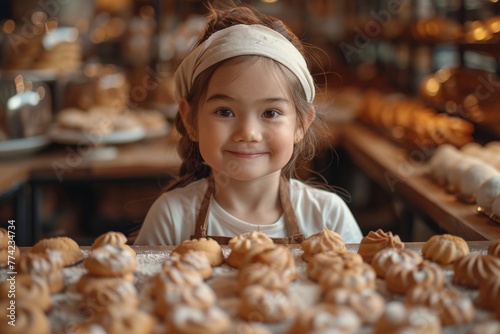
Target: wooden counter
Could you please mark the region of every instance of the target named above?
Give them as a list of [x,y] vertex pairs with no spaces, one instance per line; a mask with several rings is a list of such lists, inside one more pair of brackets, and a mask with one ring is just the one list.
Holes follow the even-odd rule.
[[442,228],[450,233],[461,236],[467,240],[491,240],[500,239],[500,226],[484,216],[476,212],[476,206],[459,201],[454,195],[448,193],[425,175],[426,166],[423,162],[426,152],[416,149],[409,151],[399,146],[362,124],[354,122],[346,123],[342,130],[342,144],[357,165],[373,179],[389,192],[402,197],[430,218]]

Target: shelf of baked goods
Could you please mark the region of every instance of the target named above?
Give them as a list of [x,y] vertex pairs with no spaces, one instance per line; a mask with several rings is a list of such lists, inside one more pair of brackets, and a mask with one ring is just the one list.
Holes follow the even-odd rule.
[[[415,145],[410,149],[406,146],[399,145],[370,126],[359,122],[343,124],[341,132],[341,144],[348,152],[354,161],[373,179],[389,192],[402,198],[445,230],[470,240],[494,240],[500,238],[500,225],[490,218],[477,212],[478,204],[465,202],[455,193],[450,193],[431,178],[429,160],[438,146],[427,145],[432,141],[415,142],[421,146]],[[493,161],[492,157],[499,155],[492,151],[487,156],[485,151],[484,159]],[[488,165],[482,160],[477,162],[482,165]],[[499,191],[498,185],[493,191]],[[475,188],[479,181],[475,180]],[[451,143],[445,145],[452,147]],[[467,173],[462,177],[467,178]],[[462,164],[457,161],[457,165]]]
[[[210,239],[187,240],[176,246],[128,246],[124,235],[118,232],[107,232],[95,239],[91,246],[81,247],[70,237],[58,237],[41,240],[31,248],[12,249],[13,259],[9,262],[3,257],[0,272],[1,312],[5,320],[0,323],[2,333],[13,333],[12,329],[26,333],[65,333],[88,332],[123,333],[125,326],[129,332],[154,333],[256,333],[306,333],[320,331],[351,333],[389,333],[402,331],[451,334],[496,332],[500,331],[499,285],[500,271],[500,242],[467,242],[453,235],[435,235],[423,243],[402,243],[397,235],[380,230],[370,232],[357,244],[345,244],[341,236],[333,231],[324,230],[295,245],[277,245],[262,232],[251,232],[235,236],[225,247]],[[15,312],[8,308],[13,298],[9,293],[15,285]],[[1,230],[0,239],[7,241],[8,231]]]

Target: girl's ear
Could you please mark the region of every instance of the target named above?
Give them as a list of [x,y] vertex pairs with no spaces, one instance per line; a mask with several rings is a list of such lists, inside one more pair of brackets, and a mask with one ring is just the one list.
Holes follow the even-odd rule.
[[301,127],[298,127],[295,132],[295,144],[299,143],[303,138],[305,133],[307,132],[314,119],[316,116],[316,114],[314,106],[310,106],[308,110],[308,112]]
[[194,142],[196,142],[197,138],[195,130],[192,125],[191,120],[192,122],[192,117],[191,108],[188,102],[184,98],[179,101],[178,106],[180,116],[182,120],[184,126],[188,134],[190,139]]

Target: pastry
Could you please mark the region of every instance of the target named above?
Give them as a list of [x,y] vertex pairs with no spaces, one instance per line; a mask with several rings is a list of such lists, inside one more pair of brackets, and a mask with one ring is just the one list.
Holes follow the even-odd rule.
[[455,284],[464,285],[470,288],[477,288],[486,278],[493,276],[500,276],[500,259],[490,255],[485,255],[478,253],[472,253],[455,261],[453,266],[454,274],[453,280]]
[[134,334],[141,333],[148,334],[153,332],[156,322],[155,318],[146,312],[134,307],[110,306],[95,314],[95,316],[90,317],[93,323],[97,323],[99,325],[105,330],[107,334]]
[[334,251],[340,253],[338,254],[346,253],[347,249],[344,240],[341,235],[334,231],[331,231],[326,228],[325,227],[322,231],[312,235],[305,239],[301,244],[303,251],[302,255],[302,259],[307,262],[316,254],[328,251]]
[[32,247],[31,252],[36,253],[45,253],[49,250],[56,250],[60,251],[65,266],[73,265],[83,259],[83,253],[78,244],[72,239],[68,237],[56,237],[50,238],[43,239],[39,241]]
[[448,234],[444,234],[440,235],[434,235],[426,241],[422,247],[422,253],[424,258],[442,265],[447,265],[451,264],[458,259],[468,254],[469,254],[469,248],[465,240],[460,237]]
[[372,324],[381,316],[384,311],[385,305],[385,300],[379,293],[371,289],[364,289],[358,292],[355,292],[349,289],[340,288],[338,289],[330,290],[324,295],[323,302],[325,303],[345,306],[356,312],[358,316],[363,324]]
[[325,269],[319,278],[318,282],[324,292],[327,292],[333,289],[343,288],[352,290],[358,292],[364,289],[374,289],[376,286],[376,274],[372,267],[365,263],[345,268],[341,271]]
[[91,246],[91,250],[92,249],[108,244],[119,246],[125,245],[127,243],[127,239],[125,235],[120,232],[110,231],[103,234],[102,234],[95,239]]
[[12,264],[16,258],[17,260],[20,256],[20,251],[19,247],[16,247],[14,240],[9,237],[9,231],[3,228],[0,228],[0,267],[8,266],[10,258]]
[[376,334],[399,333],[426,334],[441,334],[441,326],[439,318],[431,311],[424,307],[413,306],[413,307],[405,306],[402,302],[394,301],[387,304],[383,314],[375,323],[373,333]]
[[105,330],[100,325],[93,323],[84,322],[82,323],[77,323],[69,324],[65,328],[65,334],[107,334]]
[[362,256],[365,262],[371,263],[373,256],[379,251],[385,248],[397,248],[401,249],[404,248],[404,244],[401,241],[399,235],[393,235],[392,232],[385,232],[379,228],[376,232],[371,231],[364,237],[363,237],[359,245],[358,253]]
[[103,289],[109,287],[111,287],[122,284],[122,281],[134,282],[135,278],[133,274],[129,274],[122,277],[104,277],[94,276],[87,273],[83,275],[76,281],[75,286],[76,291],[84,295],[91,293],[95,290]]
[[401,294],[405,294],[409,288],[415,285],[421,285],[425,287],[433,287],[439,289],[443,287],[445,279],[444,271],[435,263],[425,260],[417,265],[394,264],[388,269],[385,276],[387,289],[392,292]]
[[393,248],[386,248],[376,253],[372,259],[371,264],[375,271],[378,277],[384,278],[387,270],[394,264],[407,264],[411,266],[421,263],[423,259],[421,255],[413,251],[407,249]]
[[438,315],[443,326],[452,326],[464,324],[470,322],[474,315],[474,307],[469,297],[464,295],[455,289],[446,287],[439,289],[418,285],[410,288],[405,297],[406,299],[406,303],[410,305],[420,305],[428,307]]
[[188,308],[206,311],[214,306],[217,298],[214,292],[210,286],[204,283],[202,283],[194,287],[186,288],[182,288],[177,285],[170,285],[166,284],[162,286],[156,297],[156,301],[155,310],[158,315],[163,318],[166,318],[171,311],[180,305],[188,306]]
[[488,247],[487,252],[487,254],[495,257],[500,258],[500,239],[498,240],[492,241]]
[[195,287],[203,283],[203,278],[199,272],[195,271],[182,271],[177,268],[173,267],[169,267],[164,269],[152,277],[153,283],[156,288],[156,292],[161,292],[163,288],[163,285],[175,285],[179,287],[186,287],[190,288]]
[[112,285],[108,284],[109,285],[102,284],[99,288],[89,289],[86,290],[82,301],[83,309],[89,313],[96,312],[113,305],[118,305],[121,307],[137,307],[139,304],[138,292],[133,283],[126,280],[122,279],[116,281],[116,283]]
[[287,290],[287,282],[284,277],[282,273],[267,265],[262,263],[253,263],[245,266],[238,271],[238,290],[241,292],[245,287],[256,284],[270,290]]
[[188,251],[182,255],[179,253],[171,253],[169,257],[162,264],[163,270],[168,270],[169,267],[174,267],[180,270],[190,270],[197,271],[205,280],[211,277],[213,270],[208,258],[205,252],[197,251]]
[[283,321],[291,318],[295,316],[297,309],[294,301],[288,293],[288,292],[280,290],[270,290],[258,285],[252,285],[245,288],[241,293],[241,300],[239,310],[239,315],[244,319],[248,321],[270,323]]
[[108,244],[103,246],[93,249],[88,257],[84,262],[84,266],[91,275],[102,277],[122,277],[135,271],[137,265],[136,258],[127,248],[115,246]]
[[496,305],[500,299],[500,276],[492,276],[484,279],[481,283],[478,288],[477,305],[485,309],[493,310]]
[[489,212],[493,211],[492,210],[493,201],[500,196],[500,175],[495,175],[484,182],[479,188],[477,192],[476,201],[478,206],[484,209]]
[[26,274],[18,274],[13,280],[9,279],[0,283],[0,300],[6,300],[10,293],[14,293],[15,295],[16,301],[20,301],[32,303],[37,306],[43,311],[47,311],[52,305],[49,288],[45,280],[39,277]]
[[468,203],[476,203],[478,191],[483,184],[491,178],[495,176],[500,177],[500,174],[494,167],[487,163],[483,163],[479,164],[474,164],[472,165],[462,173],[458,187],[458,191],[461,195],[461,199]]
[[241,234],[232,238],[228,243],[228,247],[231,249],[231,253],[229,255],[227,259],[227,264],[232,267],[239,268],[245,261],[250,252],[254,253],[259,251],[265,248],[272,246],[274,243],[266,234],[258,231],[254,231]]
[[[10,301],[2,301],[0,304],[0,316],[2,320],[0,323],[0,333],[5,334],[51,334],[51,327],[48,319],[42,310],[34,303],[27,301],[16,301],[14,315],[14,319],[9,315],[13,314],[9,311]],[[15,326],[9,322],[15,320],[14,322]]]
[[340,271],[353,266],[363,264],[363,259],[358,253],[354,253],[348,252],[340,254],[335,251],[328,251],[316,254],[311,258],[307,264],[307,272],[310,279],[317,281],[321,275],[324,270]]
[[260,263],[265,264],[282,273],[286,281],[289,282],[296,278],[296,270],[295,261],[290,251],[284,246],[275,244],[272,248],[267,248],[255,254],[247,259],[247,264],[256,263]]
[[292,327],[291,334],[316,333],[342,333],[346,334],[353,333],[357,333],[361,326],[361,321],[354,311],[347,307],[339,305],[323,304],[318,304],[301,313],[297,316]]
[[433,154],[429,160],[428,165],[428,173],[439,185],[443,186],[445,182],[443,165],[447,162],[457,157],[460,153],[458,149],[454,146],[450,144],[443,144],[438,146]]
[[198,333],[211,334],[221,334],[226,333],[230,327],[231,323],[229,316],[219,308],[215,306],[207,309],[200,309],[183,305],[178,305],[169,314],[168,326],[169,326],[167,333],[182,334],[194,334]]
[[205,252],[209,260],[212,267],[220,266],[225,262],[224,257],[221,246],[214,240],[210,238],[201,238],[199,239],[185,240],[171,252],[173,253],[180,253],[181,255],[191,250],[195,250]]
[[[64,275],[62,270],[63,264],[59,257],[54,258],[49,256],[50,253],[28,253],[21,256],[17,264],[17,271],[21,274],[27,274],[39,277],[44,280],[47,284],[51,293],[59,292],[65,288]],[[56,253],[59,254],[58,250]]]

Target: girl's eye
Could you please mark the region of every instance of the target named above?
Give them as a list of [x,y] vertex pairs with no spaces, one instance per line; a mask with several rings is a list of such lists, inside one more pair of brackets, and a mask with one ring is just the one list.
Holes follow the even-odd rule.
[[234,116],[233,112],[229,109],[225,108],[221,108],[221,109],[216,110],[216,114],[217,114],[222,117],[232,117]]
[[263,113],[263,117],[268,118],[275,118],[281,115],[280,114],[278,111],[274,110],[267,110]]

